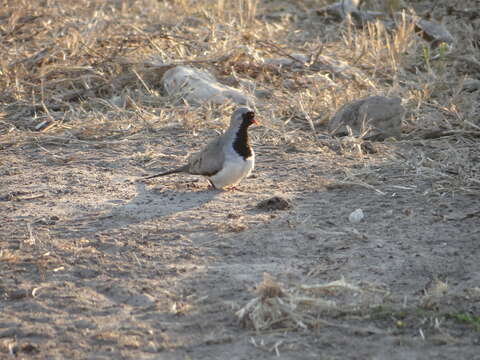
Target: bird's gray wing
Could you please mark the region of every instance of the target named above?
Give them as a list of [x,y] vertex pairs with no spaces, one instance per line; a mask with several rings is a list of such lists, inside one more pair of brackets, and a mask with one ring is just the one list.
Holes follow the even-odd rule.
[[223,167],[225,158],[224,150],[225,138],[224,136],[219,136],[206,145],[207,146],[197,153],[192,155],[189,159],[188,163],[189,167],[188,172],[191,174],[195,174],[207,176],[211,176],[215,174],[220,171]]

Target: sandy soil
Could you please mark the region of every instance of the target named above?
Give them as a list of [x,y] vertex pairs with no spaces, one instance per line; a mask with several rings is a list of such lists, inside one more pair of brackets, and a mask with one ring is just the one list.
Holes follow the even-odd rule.
[[[480,358],[478,324],[459,321],[457,314],[479,314],[479,195],[450,191],[447,184],[456,178],[446,178],[404,162],[406,157],[414,164],[416,153],[434,157],[438,147],[445,147],[445,141],[401,142],[376,146],[379,152],[360,158],[333,150],[312,140],[278,149],[257,137],[253,129],[258,164],[254,175],[242,183],[237,192],[210,191],[205,180],[191,176],[171,176],[144,183],[133,181],[144,172],[134,157],[145,146],[142,138],[98,144],[76,141],[66,144],[52,141],[3,150],[1,168],[2,189],[1,198],[2,239],[0,336],[4,354],[17,353],[19,358],[43,358],[234,359],[272,358],[297,359],[375,359]],[[356,315],[324,317],[339,326],[323,326],[313,330],[285,331],[281,329],[259,334],[241,327],[234,313],[249,300],[264,271],[286,284],[327,282],[344,276],[349,282],[378,284],[390,290],[389,302]],[[206,129],[195,136],[180,128],[174,138],[170,129],[155,134],[155,149],[162,154],[173,146],[179,155],[164,162],[166,166],[180,161],[191,148],[213,134]],[[275,195],[291,200],[291,209],[272,211],[256,209],[257,202]],[[423,301],[426,289],[436,280],[448,284],[448,288],[427,307]],[[366,217],[360,224],[350,224],[348,214],[361,207]]]

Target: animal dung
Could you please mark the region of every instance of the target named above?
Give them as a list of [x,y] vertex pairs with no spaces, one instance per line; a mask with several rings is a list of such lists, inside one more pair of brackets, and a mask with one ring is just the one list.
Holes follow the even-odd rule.
[[279,196],[273,196],[273,197],[260,201],[256,206],[258,209],[270,211],[279,210],[287,210],[293,207],[292,203],[289,200]]

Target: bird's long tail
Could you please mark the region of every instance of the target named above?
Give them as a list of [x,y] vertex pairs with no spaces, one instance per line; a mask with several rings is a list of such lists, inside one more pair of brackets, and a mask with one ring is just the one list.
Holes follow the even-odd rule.
[[180,173],[187,172],[188,168],[188,166],[187,165],[174,169],[161,173],[156,174],[141,178],[144,179],[149,179],[164,176],[176,173]]

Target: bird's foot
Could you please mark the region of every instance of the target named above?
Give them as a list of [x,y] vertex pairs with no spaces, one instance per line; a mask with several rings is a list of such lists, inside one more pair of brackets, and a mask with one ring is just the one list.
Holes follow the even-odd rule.
[[209,190],[213,190],[217,189],[211,180],[208,180],[209,184],[208,188]]
[[234,192],[235,191],[242,191],[235,186],[230,186],[232,187],[226,187],[225,190],[228,191]]

